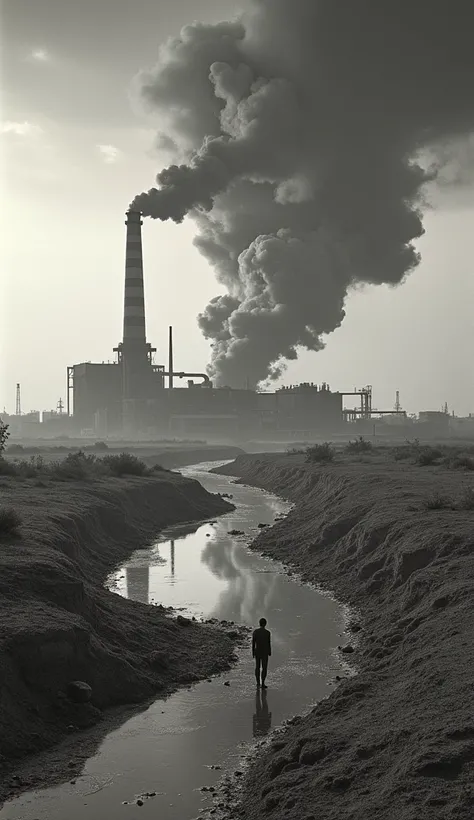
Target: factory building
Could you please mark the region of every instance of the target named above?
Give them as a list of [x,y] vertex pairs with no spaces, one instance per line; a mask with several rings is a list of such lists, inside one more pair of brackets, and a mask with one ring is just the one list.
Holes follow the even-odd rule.
[[[75,429],[102,437],[113,436],[139,438],[159,436],[192,437],[239,440],[253,436],[280,435],[296,436],[306,432],[335,433],[343,424],[343,394],[331,392],[327,385],[303,384],[265,393],[227,388],[214,388],[206,374],[175,371],[173,359],[173,339],[170,327],[168,367],[154,362],[155,349],[147,342],[141,227],[141,213],[129,209],[126,216],[125,283],[122,340],[114,350],[117,359],[112,363],[97,363],[85,362],[68,367],[67,413],[74,416]],[[176,379],[187,379],[187,387],[176,387]]]

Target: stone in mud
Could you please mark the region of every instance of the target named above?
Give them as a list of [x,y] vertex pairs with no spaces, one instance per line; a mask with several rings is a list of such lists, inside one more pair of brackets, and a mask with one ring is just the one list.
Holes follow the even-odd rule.
[[92,697],[92,689],[89,684],[83,681],[72,681],[67,686],[67,695],[70,700],[75,703],[81,703],[81,704],[90,702]]
[[225,681],[224,684],[224,686],[228,686],[229,688],[230,684],[230,681]]
[[268,527],[268,524],[264,523],[259,523],[258,526],[259,529],[264,529],[262,528]]
[[177,624],[181,626],[188,626],[191,624],[191,620],[188,618],[181,615],[178,615],[176,619]]
[[349,654],[354,652],[354,648],[349,644],[342,647],[340,646],[338,646],[338,648],[341,652],[345,654]]
[[234,529],[229,531],[228,530],[228,534],[232,536],[244,535],[244,532],[240,530]]
[[360,624],[356,622],[350,622],[348,625],[349,630],[354,633],[360,632],[362,628]]

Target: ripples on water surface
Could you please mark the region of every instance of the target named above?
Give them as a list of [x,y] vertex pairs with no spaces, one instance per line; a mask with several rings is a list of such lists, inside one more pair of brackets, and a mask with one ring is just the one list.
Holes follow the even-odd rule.
[[[342,608],[331,599],[285,575],[281,566],[248,550],[245,542],[259,532],[258,523],[272,524],[278,514],[287,512],[290,505],[260,490],[233,484],[230,478],[208,473],[211,464],[181,469],[182,474],[197,479],[211,492],[231,493],[237,509],[213,523],[167,531],[149,548],[137,551],[109,580],[119,594],[144,602],[183,608],[187,614],[222,619],[256,626],[260,617],[265,616],[273,636],[267,694],[256,692],[250,648],[242,647],[238,665],[223,675],[182,690],[132,718],[104,739],[95,756],[89,759],[76,783],[24,795],[0,811],[0,820],[98,820],[142,817],[164,820],[192,820],[208,800],[199,790],[202,785],[214,785],[224,772],[208,768],[217,764],[225,771],[234,769],[248,744],[328,694],[327,682],[340,668],[333,653],[344,627]],[[125,803],[146,792],[157,792],[140,807]],[[232,537],[227,532],[242,529],[247,537]]]

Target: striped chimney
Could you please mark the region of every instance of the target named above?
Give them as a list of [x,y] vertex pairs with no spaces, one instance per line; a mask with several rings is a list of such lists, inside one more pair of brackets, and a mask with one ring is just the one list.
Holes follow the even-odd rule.
[[126,214],[126,223],[127,228],[126,237],[125,283],[124,304],[123,344],[125,348],[140,347],[146,344],[144,289],[141,230],[142,221],[140,211],[128,210]]

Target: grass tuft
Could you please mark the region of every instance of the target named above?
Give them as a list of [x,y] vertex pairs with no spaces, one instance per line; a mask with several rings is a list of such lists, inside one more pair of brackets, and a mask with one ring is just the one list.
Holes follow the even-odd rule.
[[333,461],[335,456],[335,450],[329,442],[324,442],[326,443],[311,445],[313,446],[307,448],[305,461],[309,463],[328,463]]
[[423,509],[430,510],[453,509],[453,500],[447,496],[445,496],[438,492],[436,492],[431,496],[426,499],[423,503]]
[[348,443],[345,449],[346,452],[352,454],[366,454],[373,451],[373,443],[369,440],[365,439],[361,436],[355,440]]

